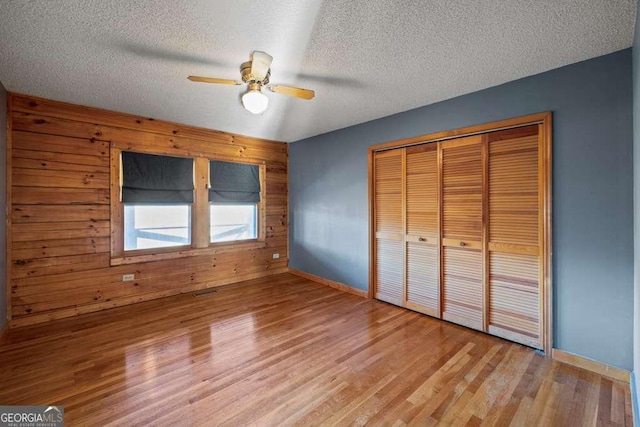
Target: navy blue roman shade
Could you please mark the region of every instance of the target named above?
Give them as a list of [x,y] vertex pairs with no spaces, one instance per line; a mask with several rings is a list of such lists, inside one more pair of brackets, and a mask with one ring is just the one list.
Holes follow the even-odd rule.
[[194,198],[193,159],[159,155],[155,155],[122,151],[123,187],[122,199],[123,203],[163,203],[176,204],[193,203]]
[[247,164],[219,161],[210,161],[210,177],[211,187],[209,191],[209,201],[216,203],[255,203],[260,202],[260,194],[261,190],[260,185],[259,166]]

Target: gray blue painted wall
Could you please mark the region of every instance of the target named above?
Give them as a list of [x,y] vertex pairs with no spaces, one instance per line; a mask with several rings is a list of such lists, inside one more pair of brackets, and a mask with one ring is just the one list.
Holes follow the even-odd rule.
[[7,93],[1,82],[0,83],[0,181],[0,211],[2,218],[0,221],[0,331],[6,323],[6,159],[7,99]]
[[626,369],[631,369],[633,364],[632,326],[633,322],[633,221],[632,100],[631,49],[622,51],[413,110],[292,143],[289,152],[290,242],[290,267],[363,289],[368,289],[367,147],[374,144],[549,110],[553,112],[553,241],[554,319],[554,347]]

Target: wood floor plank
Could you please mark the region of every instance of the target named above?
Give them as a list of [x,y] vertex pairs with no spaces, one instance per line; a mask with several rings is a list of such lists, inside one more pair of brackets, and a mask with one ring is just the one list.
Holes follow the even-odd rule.
[[455,415],[456,411],[450,409],[457,404],[461,407],[465,407],[468,401],[459,399],[467,390],[468,386],[473,382],[478,375],[502,348],[500,345],[494,345],[487,350],[478,362],[476,358],[472,362],[476,364],[469,370],[463,378],[453,378],[449,385],[450,393],[438,400],[437,396],[442,395],[445,391],[444,389],[437,395],[435,401],[430,401],[428,405],[423,409],[423,413],[427,413],[428,408],[438,405],[436,409],[430,413],[430,417],[439,420],[444,420],[447,414]]
[[360,298],[287,273],[218,288],[216,293],[203,297],[181,295],[8,331],[0,344],[0,404],[54,404],[64,406],[66,425],[263,425],[386,425],[392,426],[467,425],[475,426],[570,425],[633,425],[629,385],[542,357],[529,348],[377,301]]
[[[566,364],[560,367],[559,372],[563,375],[560,382],[562,383],[563,390],[560,391],[561,395],[567,396],[567,398],[575,399],[578,384],[579,374],[579,368]],[[559,405],[555,405],[555,412],[552,423],[554,425],[570,425],[573,421],[570,417],[570,411],[562,410]]]

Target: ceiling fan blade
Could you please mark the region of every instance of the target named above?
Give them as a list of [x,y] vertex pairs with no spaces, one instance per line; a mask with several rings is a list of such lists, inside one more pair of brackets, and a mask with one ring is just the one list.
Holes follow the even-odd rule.
[[273,92],[280,94],[296,97],[308,100],[313,99],[316,93],[312,90],[281,85],[271,85],[267,87]]
[[241,85],[243,83],[242,82],[234,80],[228,79],[223,79],[206,77],[194,76],[190,76],[187,78],[191,81],[196,82],[210,83],[219,84],[237,85]]
[[264,80],[268,73],[273,59],[273,57],[266,53],[261,51],[254,51],[252,55],[251,70],[251,75],[257,80]]

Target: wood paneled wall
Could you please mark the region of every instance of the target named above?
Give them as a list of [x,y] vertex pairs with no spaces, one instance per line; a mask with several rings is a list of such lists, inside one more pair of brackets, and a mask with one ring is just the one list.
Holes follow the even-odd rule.
[[[19,95],[11,94],[9,100],[9,125],[7,165],[9,217],[8,246],[8,316],[12,326],[30,324],[240,281],[286,271],[288,262],[287,193],[287,144],[169,123],[146,118]],[[121,230],[111,230],[110,205],[110,147],[115,145],[125,149],[143,149],[212,159],[257,161],[266,165],[266,240],[263,248],[213,247],[194,256],[158,261],[111,266],[110,234]],[[123,283],[122,274],[135,274],[136,280]],[[272,253],[280,253],[280,259],[272,259]]]

